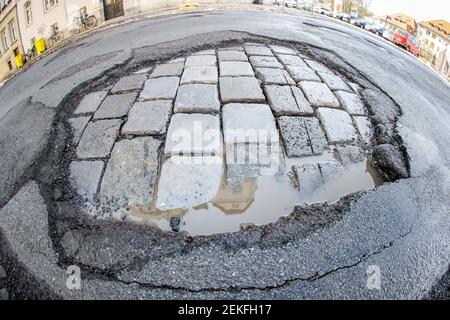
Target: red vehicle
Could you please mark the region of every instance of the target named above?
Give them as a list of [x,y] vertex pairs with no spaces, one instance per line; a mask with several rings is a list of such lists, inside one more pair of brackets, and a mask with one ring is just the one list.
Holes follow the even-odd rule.
[[402,47],[406,50],[412,54],[417,57],[419,57],[420,53],[420,48],[418,48],[415,36],[402,30],[398,30],[394,33],[393,38],[393,42],[398,45]]

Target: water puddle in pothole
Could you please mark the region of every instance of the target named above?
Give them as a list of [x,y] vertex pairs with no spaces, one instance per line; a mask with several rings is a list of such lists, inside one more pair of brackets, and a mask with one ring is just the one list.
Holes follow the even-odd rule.
[[279,217],[289,215],[295,206],[303,203],[334,202],[346,195],[359,191],[372,189],[384,182],[375,168],[366,160],[347,165],[335,176],[310,193],[301,193],[299,187],[295,185],[291,166],[306,163],[315,163],[335,161],[330,151],[319,157],[297,158],[284,158],[284,171],[274,175],[266,175],[244,178],[238,186],[229,186],[226,182],[226,176],[222,180],[221,187],[214,198],[210,201],[201,205],[187,209],[179,209],[164,211],[158,210],[154,207],[131,210],[128,216],[130,220],[156,226],[163,230],[172,230],[173,222],[177,221],[179,231],[186,231],[192,236],[222,233],[239,231],[243,224],[263,225],[277,221]]

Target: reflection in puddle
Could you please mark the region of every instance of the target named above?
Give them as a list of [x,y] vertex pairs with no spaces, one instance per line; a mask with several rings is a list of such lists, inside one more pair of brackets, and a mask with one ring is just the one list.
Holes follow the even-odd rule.
[[217,194],[210,202],[192,208],[161,211],[154,208],[143,208],[132,210],[130,219],[157,226],[163,230],[171,230],[171,218],[182,218],[179,227],[180,231],[186,231],[193,236],[239,231],[241,224],[251,224],[262,225],[276,221],[279,217],[289,215],[295,205],[302,203],[312,203],[325,201],[333,202],[345,195],[363,190],[369,190],[383,183],[383,181],[377,171],[366,160],[348,165],[331,180],[327,181],[308,194],[300,192],[299,187],[293,185],[291,167],[309,161],[319,162],[332,160],[331,152],[316,158],[312,156],[308,159],[296,159],[290,158],[285,160],[286,171],[279,175],[251,177],[245,178],[239,186],[228,186],[225,177]]

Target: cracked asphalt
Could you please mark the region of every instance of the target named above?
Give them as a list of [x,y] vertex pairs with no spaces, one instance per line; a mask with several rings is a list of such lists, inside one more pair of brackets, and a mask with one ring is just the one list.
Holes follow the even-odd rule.
[[[0,264],[7,273],[7,287],[12,298],[106,299],[158,298],[297,299],[301,298],[416,299],[427,297],[432,289],[440,286],[449,267],[450,255],[450,149],[447,143],[450,137],[450,87],[430,70],[408,54],[372,35],[329,19],[283,13],[244,11],[214,11],[207,13],[177,15],[158,19],[139,20],[97,33],[66,49],[54,53],[41,60],[0,89],[0,149],[3,155],[0,160]],[[93,221],[55,201],[59,196],[52,187],[60,172],[53,172],[51,160],[58,159],[66,131],[59,121],[68,115],[84,93],[110,86],[124,72],[130,72],[160,60],[186,55],[192,50],[261,37],[275,41],[286,41],[303,46],[318,60],[347,72],[348,76],[368,90],[366,97],[377,109],[375,113],[387,126],[388,135],[402,143],[408,156],[410,177],[384,184],[373,191],[351,196],[345,200],[309,211],[301,209],[290,218],[276,226],[220,236],[191,238],[184,235],[161,235],[142,226]],[[82,268],[82,290],[68,290],[66,286],[66,267],[72,263]],[[381,274],[381,290],[369,290],[366,285],[368,266],[379,266]],[[299,227],[293,223],[318,212],[329,218],[320,219],[294,237],[290,235]],[[401,116],[394,123],[393,105],[400,108]],[[140,36],[130,38],[131,32]]]

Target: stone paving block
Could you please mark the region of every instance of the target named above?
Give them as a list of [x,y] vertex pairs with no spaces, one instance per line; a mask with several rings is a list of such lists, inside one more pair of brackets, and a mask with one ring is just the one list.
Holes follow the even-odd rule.
[[72,142],[76,145],[80,141],[82,134],[91,118],[90,116],[86,117],[78,117],[69,119],[68,121],[71,127],[72,133]]
[[183,62],[171,63],[161,64],[156,66],[152,73],[150,74],[150,78],[164,77],[173,76],[181,76],[182,73],[184,68],[184,60]]
[[354,119],[356,123],[356,126],[363,140],[366,144],[370,144],[373,138],[373,130],[372,125],[369,119],[369,118],[362,116],[355,116]]
[[352,145],[348,146],[340,146],[336,148],[336,151],[341,162],[344,166],[347,166],[356,163],[360,162],[365,161],[365,156],[363,151],[360,147],[356,146],[350,146]]
[[102,102],[105,98],[108,92],[109,91],[98,91],[100,92],[96,92],[90,93],[83,98],[74,113],[76,114],[87,113],[92,113],[96,111]]
[[197,56],[191,56],[187,57],[185,64],[185,68],[197,66],[216,66],[217,59],[215,55],[199,55]]
[[326,83],[329,88],[334,91],[336,90],[351,91],[351,89],[342,78],[333,74],[319,72],[319,76],[320,76],[324,83]]
[[84,132],[77,148],[76,153],[78,158],[82,159],[103,158],[108,156],[119,132],[120,126],[122,122],[120,119],[115,119],[111,120],[102,120],[89,123]]
[[314,111],[309,103],[306,99],[301,91],[298,87],[290,86],[283,86],[269,85],[265,87],[265,91],[270,105],[273,111],[276,116],[287,115],[300,115],[313,114]]
[[193,54],[194,55],[215,55],[215,49],[209,49],[205,50],[199,51]]
[[243,51],[237,51],[227,50],[223,51],[221,49],[218,53],[219,62],[220,61],[243,61],[247,62],[248,60],[247,56],[246,55]]
[[206,203],[214,198],[219,190],[223,174],[223,162],[222,157],[187,157],[173,156],[165,161],[162,166],[158,187],[156,203],[156,208],[160,210],[168,210],[180,208],[191,208]]
[[283,69],[283,66],[275,57],[271,56],[250,56],[250,62],[253,66],[254,67],[276,68],[278,68]]
[[334,93],[340,102],[344,110],[353,115],[366,115],[365,107],[364,106],[362,101],[358,95],[356,94],[351,93],[343,91],[337,91]]
[[220,121],[218,116],[206,114],[196,114],[177,113],[172,116],[167,135],[164,153],[166,157],[177,155],[220,155],[222,151],[222,142],[220,128]]
[[340,106],[338,100],[330,90],[326,84],[317,82],[301,81],[299,84],[305,95],[308,100],[312,106],[319,107],[330,107],[337,108]]
[[152,100],[154,101],[136,102],[131,109],[128,115],[128,119],[122,128],[122,135],[161,135],[165,133],[172,109],[172,102],[169,100]]
[[139,74],[137,75],[133,75],[120,78],[120,79],[114,86],[111,90],[111,93],[120,93],[132,91],[141,89],[143,84],[147,79],[147,75],[145,74]]
[[278,59],[285,65],[297,66],[298,67],[309,68],[305,62],[300,57],[295,55],[290,55],[280,54],[276,56],[278,57]]
[[273,68],[257,68],[256,73],[261,80],[262,80],[264,84],[275,84],[286,85],[290,84],[291,85],[295,85],[296,82],[294,81],[286,70]]
[[224,106],[222,112],[224,139],[226,145],[244,143],[269,143],[278,142],[279,140],[274,118],[269,106],[265,104],[244,104],[232,103]]
[[305,81],[316,81],[320,82],[321,80],[317,73],[312,69],[308,67],[286,65],[286,69],[290,74],[292,77],[296,82]]
[[158,151],[162,142],[151,137],[139,137],[131,140],[125,139],[116,143],[111,153],[102,181],[99,195],[101,200],[107,202],[115,202],[119,204],[126,204],[130,207],[148,206],[152,203],[154,192],[154,188],[156,181],[158,172]]
[[357,139],[357,134],[352,122],[350,115],[346,112],[341,110],[326,108],[319,108],[317,111],[319,117],[324,128],[329,142],[332,143],[347,142],[352,141]]
[[278,118],[278,122],[282,139],[285,146],[288,157],[299,157],[313,155],[321,155],[327,146],[327,141],[317,118],[301,117],[283,116]]
[[139,70],[133,73],[133,74],[137,75],[142,74],[146,74],[152,71],[153,67],[149,66],[151,67],[146,67]]
[[204,84],[188,84],[180,86],[177,95],[175,102],[174,109],[175,112],[198,113],[216,113],[220,111],[220,103],[218,93],[218,89],[216,85]]
[[290,55],[296,55],[296,52],[292,49],[287,47],[276,45],[271,45],[269,46],[275,53],[279,54]]
[[168,63],[182,63],[180,62],[184,63],[186,59],[182,57],[178,58],[172,59],[168,61],[166,62]]
[[139,99],[140,101],[153,100],[170,99],[174,99],[179,85],[180,79],[179,77],[163,77],[161,78],[150,79],[145,82],[144,88],[141,92]]
[[94,115],[94,119],[120,118],[126,115],[130,109],[137,96],[137,92],[131,92],[131,93],[112,95],[108,96],[102,103],[99,108]]
[[247,43],[244,47],[246,53],[250,56],[254,55],[261,56],[273,56],[273,55],[272,51],[268,48],[262,45],[247,45]]
[[226,76],[234,77],[241,76],[254,76],[254,73],[250,63],[246,62],[236,61],[222,61],[224,62],[220,62],[220,75],[221,77]]
[[314,69],[316,71],[320,72],[333,74],[333,72],[328,68],[324,65],[318,62],[313,60],[305,59],[304,61],[308,64],[310,68]]
[[257,79],[252,77],[220,77],[220,92],[221,98],[223,103],[236,102],[251,102],[256,103],[261,102],[265,102],[265,97]]
[[73,161],[70,165],[70,176],[73,188],[77,191],[77,193],[85,199],[92,201],[97,192],[101,177],[104,165],[103,161]]
[[181,80],[181,84],[198,83],[213,84],[217,84],[218,80],[218,72],[217,67],[207,66],[203,67],[194,67],[186,68],[183,73]]
[[312,194],[315,190],[316,191],[325,185],[325,184],[334,179],[341,173],[343,168],[338,163],[332,162],[326,162],[324,163],[306,163],[298,165],[294,165],[293,169],[297,178],[300,191],[301,194],[306,195]]
[[244,49],[243,47],[239,46],[231,46],[233,47],[228,47],[222,48],[218,51],[243,51]]

